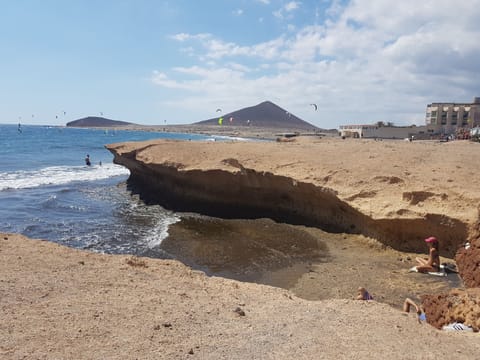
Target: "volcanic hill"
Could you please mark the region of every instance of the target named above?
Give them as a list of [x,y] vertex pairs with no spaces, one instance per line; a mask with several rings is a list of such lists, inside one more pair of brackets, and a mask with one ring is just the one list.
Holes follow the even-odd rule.
[[122,126],[137,125],[132,123],[116,120],[106,119],[108,118],[90,116],[69,122],[65,125],[68,127],[111,127]]
[[317,127],[301,119],[273,103],[268,100],[257,105],[244,108],[239,110],[224,114],[219,111],[217,117],[195,123],[193,125],[215,125],[219,124],[219,117],[223,120],[222,125],[243,126],[250,126],[270,128],[281,128],[286,129],[290,128],[308,130],[315,130]]

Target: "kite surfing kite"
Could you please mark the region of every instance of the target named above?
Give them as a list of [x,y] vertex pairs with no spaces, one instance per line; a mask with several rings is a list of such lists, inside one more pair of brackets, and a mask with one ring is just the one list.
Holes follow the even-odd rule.
[[309,104],[314,107],[315,111],[317,111],[317,105],[315,103],[311,103],[313,104]]

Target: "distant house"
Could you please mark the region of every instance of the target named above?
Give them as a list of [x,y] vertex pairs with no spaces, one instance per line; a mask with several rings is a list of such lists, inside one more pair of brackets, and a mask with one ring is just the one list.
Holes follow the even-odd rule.
[[393,126],[393,124],[385,124],[381,121],[376,124],[360,125],[342,125],[339,129],[339,135],[343,137],[366,138],[382,138],[399,139],[415,137],[424,137],[428,131],[426,126],[414,126],[416,125],[401,127]]

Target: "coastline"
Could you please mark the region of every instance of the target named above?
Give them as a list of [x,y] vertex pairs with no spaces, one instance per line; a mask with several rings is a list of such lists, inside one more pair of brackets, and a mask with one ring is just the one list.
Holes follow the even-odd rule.
[[[291,265],[265,269],[257,282],[286,287],[290,290],[254,283],[241,282],[194,270],[177,261],[89,253],[13,234],[0,234],[2,320],[0,354],[7,359],[28,358],[91,358],[207,358],[211,359],[276,358],[383,358],[386,350],[395,358],[421,358],[454,354],[473,360],[479,352],[478,334],[451,334],[417,323],[414,314],[405,315],[397,309],[406,293],[416,295],[446,291],[436,287],[435,279],[407,273],[416,254],[424,254],[422,237],[394,244],[399,250],[360,234],[324,233],[319,229],[302,225],[292,225],[292,239],[303,231],[324,244],[318,247],[328,251],[328,255],[318,261],[292,257]],[[237,174],[239,169],[285,177],[289,184],[307,183],[333,194],[346,204],[381,224],[385,221],[403,231],[430,232],[432,228],[407,228],[437,218],[445,228],[464,224],[470,237],[474,235],[472,227],[478,216],[479,186],[469,181],[478,170],[476,145],[464,142],[445,144],[434,142],[383,142],[311,136],[304,136],[287,143],[269,142],[268,146],[230,142],[226,144],[167,141],[161,151],[137,152],[140,162],[161,165],[165,160],[178,165],[185,173],[216,171]],[[366,284],[376,301],[352,301],[357,286]],[[455,255],[456,246],[462,245],[466,238],[457,239],[440,234],[445,246],[441,249]],[[127,154],[138,144],[124,143],[113,145]],[[472,165],[457,161],[468,154]],[[441,259],[453,262],[453,255]],[[187,236],[186,247],[194,238]]]
[[254,140],[275,140],[282,137],[286,134],[300,134],[303,136],[327,136],[334,137],[339,136],[333,130],[317,131],[306,131],[305,129],[287,128],[270,128],[250,126],[214,125],[204,125],[187,124],[183,125],[132,125],[120,126],[98,127],[87,127],[92,129],[111,130],[123,130],[172,133],[197,134],[212,136],[222,136],[234,138],[242,138]]
[[[440,254],[452,260],[455,256],[460,275],[468,287],[478,287],[477,269],[480,228],[475,226],[479,218],[480,185],[471,181],[473,175],[480,170],[480,155],[477,144],[464,141],[444,143],[436,141],[380,141],[299,136],[287,142],[213,142],[206,144],[187,142],[156,140],[138,143],[111,144],[106,147],[115,155],[114,162],[130,169],[129,185],[146,201],[159,204],[175,211],[187,211],[223,218],[270,218],[278,222],[310,226],[332,233],[358,234],[377,241],[386,247],[405,253],[414,253],[404,265],[415,266],[413,259],[426,251],[425,238],[434,235],[440,238]],[[422,302],[429,301],[429,323],[439,328],[455,320],[468,318],[471,325],[477,327],[476,304],[472,310],[467,306],[453,307],[450,300],[435,303],[436,292],[423,288]],[[354,263],[350,268],[362,271],[362,267]],[[473,245],[467,250],[465,244],[470,241]],[[397,300],[389,300],[398,306]]]

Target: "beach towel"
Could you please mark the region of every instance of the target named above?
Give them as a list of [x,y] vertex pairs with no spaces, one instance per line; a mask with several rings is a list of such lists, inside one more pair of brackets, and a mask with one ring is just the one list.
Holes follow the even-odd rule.
[[[445,269],[443,265],[440,265],[440,270],[437,272],[429,272],[425,274],[427,274],[435,276],[440,276],[442,277],[447,276],[447,271],[446,273]],[[415,266],[411,268],[410,267],[409,272],[418,272],[417,267]]]
[[465,325],[462,323],[455,322],[450,324],[449,324],[442,327],[442,330],[449,331],[462,331],[473,332],[473,329],[469,326]]

